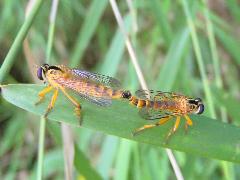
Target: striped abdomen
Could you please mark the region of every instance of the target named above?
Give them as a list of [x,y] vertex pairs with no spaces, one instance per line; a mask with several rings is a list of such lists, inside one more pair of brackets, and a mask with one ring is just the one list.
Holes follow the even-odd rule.
[[154,102],[149,100],[145,100],[136,98],[135,96],[132,96],[129,98],[130,104],[137,106],[138,108],[151,107],[153,106]]
[[156,110],[161,109],[167,110],[171,111],[176,109],[177,107],[177,103],[173,101],[156,101],[141,99],[137,98],[134,96],[133,96],[129,98],[130,103],[138,107],[139,108],[144,108],[144,107],[156,109]]
[[130,91],[122,91],[122,98],[128,99],[130,102],[130,104],[137,106],[138,108],[142,108],[148,106],[146,107],[151,107],[153,105],[153,101],[140,99],[136,97],[131,95]]
[[95,84],[87,82],[86,83],[85,90],[91,93],[90,94],[90,95],[100,97],[108,97],[112,99],[118,99],[122,97],[122,92],[124,91],[120,90],[116,90],[105,86],[100,84]]

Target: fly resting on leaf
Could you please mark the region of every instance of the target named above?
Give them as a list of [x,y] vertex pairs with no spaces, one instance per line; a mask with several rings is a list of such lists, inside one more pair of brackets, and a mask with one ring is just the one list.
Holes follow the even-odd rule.
[[53,90],[54,92],[50,102],[44,116],[45,118],[53,108],[57,98],[59,90],[72,102],[75,107],[75,112],[80,121],[80,126],[82,122],[81,113],[81,106],[79,102],[67,92],[68,89],[72,90],[78,94],[81,97],[97,105],[102,106],[107,106],[111,105],[112,99],[126,98],[122,96],[128,94],[124,91],[120,89],[120,84],[118,80],[111,77],[95,73],[88,72],[83,70],[75,69],[71,69],[63,65],[51,66],[47,64],[43,64],[42,66],[38,68],[37,75],[40,80],[44,80],[48,84],[46,88],[39,92],[39,100],[36,105],[42,102],[46,94]]
[[[131,96],[133,95],[129,94],[125,97],[131,102],[129,103],[138,107],[140,115],[145,119],[150,120],[154,120],[159,119],[158,123],[145,125],[137,129],[133,132],[133,136],[146,129],[147,129],[162,125],[171,119],[171,118],[176,117],[176,120],[174,125],[167,135],[167,139],[178,129],[180,122],[180,118],[183,117],[185,118],[185,130],[194,123],[192,121],[188,115],[191,114],[202,114],[204,111],[204,106],[200,98],[191,98],[180,94],[168,92],[155,91],[141,90],[136,91],[136,96]],[[127,92],[126,90],[123,94]]]

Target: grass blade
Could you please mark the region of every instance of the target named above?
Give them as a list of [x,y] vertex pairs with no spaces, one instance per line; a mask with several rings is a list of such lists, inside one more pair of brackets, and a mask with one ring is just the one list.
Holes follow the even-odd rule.
[[[112,41],[111,45],[105,58],[104,57],[104,62],[101,64],[100,73],[105,74],[112,76],[114,76],[116,73],[119,66],[120,61],[121,62],[123,54],[124,54],[125,43],[124,38],[122,32],[118,29]],[[124,23],[127,30],[128,31],[130,27],[131,21],[131,20],[130,16],[126,16],[124,20],[125,23]]]
[[237,39],[230,35],[233,33],[229,32],[225,32],[221,29],[220,28],[216,28],[214,29],[217,37],[224,47],[232,57],[234,61],[238,64],[240,64],[240,58],[239,49],[240,43]]
[[32,24],[32,23],[36,16],[42,4],[43,0],[37,0],[35,3],[35,4],[26,20],[22,26],[15,39],[4,61],[0,69],[0,83],[2,83],[5,77],[9,72],[14,62],[16,56],[22,44],[22,43],[26,36],[28,31],[30,28]]
[[[169,91],[172,87],[177,76],[178,69],[180,68],[180,65],[182,57],[184,53],[184,51],[189,41],[190,34],[188,29],[184,29],[178,33],[175,38],[174,38],[167,55],[165,62],[162,67],[157,80],[159,88],[163,91]],[[168,75],[166,78],[166,74],[168,74]]]
[[84,52],[89,43],[92,36],[96,28],[98,23],[100,22],[99,20],[103,13],[106,7],[108,1],[107,0],[103,0],[99,1],[100,0],[94,0],[91,5],[89,10],[87,14],[82,27],[77,38],[75,47],[74,47],[72,55],[70,59],[70,66],[75,67],[76,67],[79,65]]
[[124,139],[122,139],[119,145],[120,146],[119,149],[117,156],[116,163],[116,168],[115,166],[116,174],[114,180],[118,180],[127,179],[129,171],[130,165],[130,161],[132,146],[132,142]]
[[[108,108],[98,107],[83,100],[81,100],[83,111],[83,127],[103,132],[104,133],[113,135],[136,141],[177,150],[196,154],[202,156],[236,162],[240,163],[240,149],[239,142],[240,132],[238,127],[217,121],[207,117],[193,115],[192,117],[194,125],[190,127],[187,135],[184,133],[183,122],[182,120],[181,126],[175,135],[171,138],[170,142],[166,145],[165,137],[175,121],[172,121],[165,125],[148,131],[146,131],[139,135],[134,137],[132,135],[133,130],[143,125],[151,122],[147,122],[140,118],[137,108],[130,105],[125,100],[114,101],[112,105]],[[36,107],[34,104],[37,100],[37,94],[44,86],[25,84],[20,84],[16,85],[8,85],[2,86],[2,95],[4,99],[13,104],[26,110],[39,115],[43,115],[51,96],[46,96],[46,101],[42,104]],[[54,111],[49,114],[49,120],[64,122],[75,126],[79,126],[77,118],[74,114],[74,108],[66,99],[62,94],[60,94]]]
[[[81,152],[81,151],[76,145],[75,148],[75,153],[74,164],[78,171],[81,175],[80,178],[82,175],[84,179],[88,179],[101,180],[102,178],[100,176],[91,165],[89,161],[85,156],[83,152]],[[78,179],[80,179],[79,177]]]

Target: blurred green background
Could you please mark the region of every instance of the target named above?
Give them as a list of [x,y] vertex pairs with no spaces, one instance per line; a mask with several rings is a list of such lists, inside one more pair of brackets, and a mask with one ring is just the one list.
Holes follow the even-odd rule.
[[[124,20],[124,24],[137,55],[138,61],[149,88],[158,90],[180,92],[193,97],[202,97],[206,105],[206,111],[203,115],[239,126],[240,90],[240,55],[239,51],[240,43],[239,39],[240,3],[236,0],[199,0],[195,1],[187,0],[128,0],[116,2]],[[39,2],[39,11],[35,10],[36,15],[30,28],[26,28],[27,37],[24,42],[19,41],[21,46],[11,47],[16,36],[20,36],[20,30],[25,20],[26,7],[33,1],[2,0],[0,4],[0,62],[8,64],[10,72],[3,73],[3,65],[1,69],[1,84],[14,83],[42,83],[37,80],[35,74],[36,66],[46,62],[53,64],[65,64],[71,67],[77,67],[93,72],[97,72],[115,77],[120,80],[124,88],[133,91],[140,88],[139,82],[128,52],[125,47],[124,36],[120,30],[113,12],[110,2],[106,0],[85,0],[73,1],[63,0],[59,2],[58,6],[51,1]],[[73,140],[75,145],[75,157],[73,179],[176,179],[176,174],[174,172],[164,149],[134,142],[87,129],[61,126],[57,123],[47,121],[44,148],[43,179],[64,179],[64,167],[67,163],[64,159],[64,146],[73,145],[69,141]],[[35,179],[39,171],[37,158],[39,150],[38,144],[41,118],[18,108],[1,99],[0,112],[0,179],[21,179],[30,178]],[[238,164],[191,155],[174,151],[175,157],[185,179],[240,179],[240,169]],[[49,21],[54,11],[52,7],[56,7],[56,21]],[[66,135],[64,129],[70,131]],[[8,54],[11,48],[12,56]],[[71,139],[64,139],[69,135]],[[71,170],[71,165],[67,166]]]

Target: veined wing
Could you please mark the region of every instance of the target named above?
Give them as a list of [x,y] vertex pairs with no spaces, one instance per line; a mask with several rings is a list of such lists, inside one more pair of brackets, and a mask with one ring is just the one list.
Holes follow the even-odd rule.
[[159,110],[158,108],[158,110],[151,108],[145,107],[139,110],[139,112],[140,116],[145,119],[148,120],[153,120],[160,119],[166,117],[177,115],[177,114],[174,113],[166,110]]
[[[174,99],[177,99],[184,96],[176,93],[168,92],[157,91],[149,90],[139,90],[137,91],[136,92],[136,96],[140,99],[149,100],[154,102],[152,103],[173,103],[174,101]],[[155,108],[152,106],[148,107],[145,107],[139,110],[139,115],[145,119],[150,120],[160,119],[165,117],[181,115],[181,113],[180,115],[176,109],[176,111],[172,109],[173,110],[160,108]]]
[[154,96],[154,91],[152,90],[137,90],[135,93],[138,98],[141,99],[148,100],[152,100]]
[[74,78],[68,78],[60,77],[57,79],[55,79],[56,82],[64,87],[72,90],[76,92],[83,98],[97,105],[102,106],[107,106],[111,105],[112,101],[110,96],[105,92],[104,92],[97,87],[101,87],[97,85],[99,84],[90,84],[90,86],[88,81],[80,80],[82,81],[80,81]]
[[82,97],[84,99],[88,100],[88,101],[93,103],[99,106],[110,106],[112,103],[111,99],[104,98],[102,97],[98,97],[90,96],[86,94],[79,93],[80,97]]
[[181,97],[185,96],[177,93],[169,92],[158,91],[148,90],[137,90],[135,93],[138,98],[141,99],[156,101],[164,101],[173,99],[175,98]]
[[73,68],[75,69],[71,69],[71,70],[74,75],[87,80],[93,81],[93,82],[102,84],[108,87],[115,88],[119,88],[121,86],[120,82],[116,79],[112,77],[96,73],[94,73],[82,70],[77,69]]

